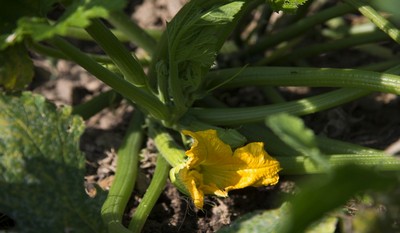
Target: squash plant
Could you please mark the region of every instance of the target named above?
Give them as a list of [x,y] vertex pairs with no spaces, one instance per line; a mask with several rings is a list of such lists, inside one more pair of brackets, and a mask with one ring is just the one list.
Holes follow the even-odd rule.
[[[377,92],[400,94],[399,57],[389,55],[384,62],[357,69],[321,68],[307,66],[306,59],[327,52],[349,47],[386,41],[400,44],[397,12],[390,12],[400,5],[396,0],[379,2],[358,0],[343,0],[323,9],[311,0],[190,0],[170,21],[160,37],[153,36],[133,22],[123,11],[126,1],[76,0],[63,1],[51,0],[3,2],[1,9],[0,61],[0,173],[0,211],[13,219],[19,232],[140,232],[168,178],[184,194],[191,198],[196,208],[203,209],[205,194],[227,197],[230,190],[254,186],[276,185],[280,176],[322,174],[319,179],[310,181],[299,194],[276,210],[253,213],[220,232],[267,232],[291,232],[314,231],[335,232],[338,218],[327,214],[355,195],[366,190],[383,191],[398,184],[397,173],[400,168],[400,160],[381,151],[319,136],[305,126],[299,116],[326,110]],[[84,156],[78,149],[79,138],[84,130],[83,119],[87,119],[109,105],[113,91],[130,102],[135,108],[129,128],[118,152],[118,163],[115,179],[105,200],[102,193],[95,199],[87,198],[81,186],[84,170]],[[111,87],[112,92],[105,92],[81,105],[57,108],[42,97],[25,90],[34,75],[30,53],[37,53],[57,59],[71,60]],[[122,225],[122,217],[137,178],[139,154],[144,137],[152,137],[159,153],[153,178],[140,204],[131,218],[129,225]],[[271,104],[249,107],[230,107],[215,98],[214,93],[246,86],[261,86]],[[330,23],[351,12],[357,12],[369,20],[363,32],[342,23],[344,32],[332,27],[321,32],[327,41],[302,47],[298,45],[315,26]],[[330,87],[329,91],[301,99],[286,101],[277,90],[278,86]],[[68,37],[93,40],[104,51],[105,55],[86,53],[68,41]],[[144,49],[152,59],[149,65],[144,64],[120,41],[129,41]],[[266,32],[266,21],[274,11],[288,16],[276,32]],[[246,19],[255,11],[260,11],[263,18],[245,38],[241,35],[246,26]],[[245,61],[240,65],[220,68],[218,56]],[[315,206],[315,201],[321,197],[328,201]],[[61,10],[57,17],[49,16],[56,8]]]

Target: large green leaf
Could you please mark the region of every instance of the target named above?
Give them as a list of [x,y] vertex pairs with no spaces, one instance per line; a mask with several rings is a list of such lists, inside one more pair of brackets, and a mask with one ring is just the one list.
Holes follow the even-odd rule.
[[80,117],[70,116],[71,108],[67,107],[57,110],[55,106],[45,101],[44,97],[25,92],[20,96],[8,96],[0,93],[0,212],[5,213],[16,221],[18,232],[101,232],[101,221],[100,214],[101,202],[97,199],[91,199],[85,194],[83,182],[85,162],[83,154],[79,151],[79,139],[84,129],[84,124]]
[[242,216],[238,219],[232,223],[232,225],[222,228],[217,232],[219,233],[269,233],[278,232],[281,227],[285,224],[285,216],[289,215],[290,207],[288,203],[284,203],[280,208],[269,210],[262,211],[260,210],[252,212]]
[[27,5],[24,1],[10,1],[0,0],[2,2],[0,14],[2,14],[1,21],[0,49],[3,49],[22,40],[29,35],[34,41],[39,41],[53,37],[55,35],[66,35],[68,27],[85,27],[89,25],[91,18],[100,17],[107,17],[109,12],[124,8],[126,1],[124,0],[105,1],[103,0],[73,0],[66,8],[62,15],[55,23],[51,23],[45,15],[51,10],[53,4],[57,2],[56,0],[45,0],[27,1]]
[[368,190],[381,191],[383,193],[398,183],[396,175],[390,174],[380,174],[374,171],[353,165],[348,165],[334,169],[330,175],[317,177],[313,177],[301,185],[300,192],[291,198],[288,203],[284,203],[280,208],[276,209],[260,211],[260,210],[249,213],[239,218],[229,226],[221,229],[218,233],[254,233],[258,232],[269,233],[287,233],[298,232],[317,233],[321,232],[326,233],[331,233],[335,232],[338,218],[335,214],[337,208],[343,205],[348,200],[355,195]]
[[18,44],[3,50],[5,51],[0,51],[0,86],[4,87],[4,88],[9,90],[22,89],[28,85],[31,81],[34,75],[33,68],[33,61],[29,58],[28,53],[24,46],[22,44]]
[[301,232],[311,224],[319,219],[325,214],[346,203],[346,201],[357,194],[368,190],[381,191],[386,191],[398,183],[396,175],[388,173],[384,174],[379,173],[370,168],[369,169],[353,165],[346,165],[335,169],[328,175],[317,177],[313,177],[301,185],[301,191],[291,199],[292,208],[288,217],[289,219],[282,233]]
[[[176,106],[183,109],[191,105],[198,95],[203,95],[201,88],[203,82],[204,76],[209,70],[215,60],[217,53],[234,27],[242,12],[246,5],[245,1],[237,1],[215,0],[211,1],[193,0],[186,4],[178,13],[168,25],[164,36],[160,44],[162,53],[155,59],[158,76],[162,92],[169,92],[173,99]],[[167,96],[167,93],[162,93]]]
[[301,154],[308,157],[313,161],[315,165],[320,167],[327,171],[330,168],[326,159],[321,153],[317,145],[317,142],[313,131],[305,126],[303,122],[300,118],[284,113],[279,114],[275,114],[270,116],[266,119],[266,123],[271,130],[284,142],[290,147],[295,150],[296,150]]

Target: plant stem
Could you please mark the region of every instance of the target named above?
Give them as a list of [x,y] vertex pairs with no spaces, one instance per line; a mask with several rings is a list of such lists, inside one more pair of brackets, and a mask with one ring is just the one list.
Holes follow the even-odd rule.
[[243,45],[243,40],[242,42],[241,35],[242,33],[248,25],[248,21],[251,16],[252,11],[253,11],[259,6],[265,2],[261,0],[254,0],[256,1],[251,1],[242,11],[242,17],[240,17],[236,26],[232,33],[232,37],[236,44],[236,45],[241,46]]
[[364,2],[359,0],[344,0],[344,2],[346,2],[355,8],[366,17],[372,21],[375,25],[388,35],[395,41],[399,44],[400,44],[400,30],[394,25],[389,21],[386,19],[381,15],[374,9],[371,6]]
[[[72,27],[68,27],[67,30],[66,36],[72,38],[83,40],[93,41],[93,39],[84,29],[80,28]],[[129,38],[122,32],[118,30],[115,30],[111,29],[111,31],[118,39],[119,40],[123,42],[128,42],[129,40]]]
[[299,42],[301,42],[305,35],[303,35],[295,38],[286,42],[282,42],[282,43],[276,46],[275,50],[266,56],[265,58],[261,59],[255,63],[254,64],[255,66],[262,65],[266,65],[270,63],[273,63],[274,61],[283,57],[292,50],[292,48],[296,46]]
[[173,168],[185,162],[186,155],[185,154],[184,150],[178,145],[167,131],[163,128],[156,124],[152,122],[150,123],[149,124],[149,134],[152,139],[153,137],[153,139],[158,150],[161,154]]
[[73,107],[73,114],[77,114],[81,116],[84,120],[88,119],[99,112],[105,108],[113,105],[120,102],[122,100],[122,96],[112,90],[109,91],[101,93],[93,98],[86,102]]
[[120,11],[116,12],[112,12],[107,19],[111,22],[111,24],[124,33],[131,41],[131,42],[135,43],[140,47],[147,51],[150,55],[153,54],[156,47],[156,43],[157,43],[147,32],[140,27],[127,16],[124,12]]
[[[28,45],[31,48],[36,52],[43,55],[51,57],[61,59],[68,60],[71,59],[60,51],[56,49],[41,44],[36,42],[33,42]],[[85,53],[94,60],[101,63],[112,63],[112,60],[107,56],[100,55],[94,54],[89,54]]]
[[314,113],[320,111],[337,106],[361,97],[370,93],[369,91],[346,88],[341,89],[311,97],[289,102],[264,106],[233,108],[197,108],[189,110],[189,113],[195,116],[200,120],[215,125],[242,125],[248,123],[262,122],[266,116],[276,113],[283,112],[295,115],[302,115]]
[[[284,142],[269,129],[262,124],[247,124],[239,129],[239,132],[243,134],[249,141],[261,141],[265,142],[266,151],[274,156],[287,156],[292,157],[301,155],[299,152],[292,148],[287,146]],[[316,135],[315,137],[318,147],[322,153],[329,155],[336,154],[364,154],[387,155],[381,151],[345,142]]]
[[[83,40],[93,41],[93,39],[84,29],[80,28],[72,27],[67,27],[67,32],[65,36],[68,37]],[[154,41],[155,40],[158,40],[161,36],[162,32],[161,29],[145,29],[145,33],[152,37]],[[113,29],[111,29],[111,32],[117,37],[119,41],[124,42],[129,42],[130,38],[121,31]]]
[[263,92],[265,97],[271,102],[274,103],[281,103],[286,102],[285,98],[280,94],[278,90],[271,86],[264,86],[262,89]]
[[86,30],[99,44],[103,49],[110,57],[114,62],[124,76],[125,79],[134,85],[141,88],[148,88],[147,79],[142,67],[137,60],[121,43],[102,22],[98,19],[94,19],[89,27],[86,28]]
[[[55,58],[67,60],[70,60],[70,58],[66,56],[60,51],[51,47],[40,44],[40,43],[33,42],[27,45],[34,50],[34,51],[43,55]],[[86,53],[87,55],[97,62],[102,63],[105,65],[114,65],[114,64],[111,58],[105,55],[93,54]],[[148,66],[151,60],[147,58],[143,58],[138,60],[140,64],[144,66]]]
[[251,54],[258,53],[265,50],[267,48],[271,47],[291,38],[293,38],[298,35],[306,31],[313,26],[332,18],[337,17],[350,12],[354,10],[346,4],[342,4],[335,6],[319,12],[311,16],[305,18],[301,20],[297,21],[298,22],[287,27],[283,30],[275,34],[271,35],[267,35],[259,40],[259,42],[249,47],[243,51],[243,54]]
[[[283,86],[299,86],[322,87],[337,87],[358,88],[372,91],[376,91],[400,94],[400,76],[386,73],[380,73],[371,71],[346,69],[322,68],[288,67],[251,67],[243,69],[235,68],[221,70],[209,73],[207,88],[212,90],[215,86],[219,86],[223,83],[222,87],[229,88],[252,85],[258,86],[260,85]],[[229,78],[236,76],[233,80],[226,82]]]
[[375,31],[375,32],[359,34],[346,38],[335,40],[313,45],[300,48],[290,52],[282,56],[277,57],[273,60],[266,58],[262,60],[257,63],[258,65],[263,64],[267,61],[270,63],[286,63],[297,60],[324,53],[331,51],[335,51],[346,48],[359,45],[376,42],[382,41],[387,39],[387,35],[379,31]]
[[54,37],[51,41],[56,47],[72,60],[83,67],[89,72],[108,85],[125,97],[130,100],[134,102],[147,113],[149,113],[157,119],[161,121],[163,120],[167,120],[169,115],[169,111],[167,107],[153,95],[141,89],[134,86],[126,80],[122,79],[118,76],[100,65],[84,53],[61,38],[59,37]]
[[316,135],[316,141],[318,145],[318,148],[325,154],[368,154],[383,155],[387,155],[387,154],[380,150],[375,149],[366,147],[342,141],[329,138],[322,136]]
[[106,224],[110,233],[131,232],[122,225],[122,220],[123,214],[134,187],[138,170],[138,166],[139,154],[143,139],[142,125],[144,121],[143,116],[139,111],[135,110],[125,137],[118,151],[118,160],[115,178],[109,191],[107,198],[102,207],[101,213],[103,220]]
[[[326,156],[328,162],[331,166],[333,168],[349,164],[353,164],[357,165],[376,169],[380,171],[400,171],[400,160],[392,156],[385,155],[379,154],[342,154],[340,155],[332,155]],[[297,156],[293,157],[289,156],[278,156],[274,158],[276,158],[280,163],[283,170],[279,173],[286,175],[299,175],[320,173],[324,172],[324,169],[320,167],[316,167],[314,162],[308,157],[304,156]]]
[[383,71],[392,67],[396,65],[400,64],[400,59],[391,59],[393,60],[388,60],[376,63],[368,64],[370,65],[360,66],[356,68],[362,70],[379,71]]
[[158,156],[157,159],[156,168],[151,182],[142,200],[136,210],[131,220],[129,225],[129,229],[134,233],[140,233],[144,225],[146,220],[164,188],[167,180],[170,167],[168,163],[163,156]]

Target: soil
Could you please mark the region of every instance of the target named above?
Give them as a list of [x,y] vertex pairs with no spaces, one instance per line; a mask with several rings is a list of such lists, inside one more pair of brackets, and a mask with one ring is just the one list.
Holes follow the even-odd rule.
[[[269,209],[278,207],[282,202],[283,198],[292,194],[296,188],[295,177],[282,176],[279,184],[273,187],[249,188],[230,192],[228,198],[207,197],[203,211],[196,210],[188,197],[181,195],[172,184],[168,183],[148,219],[143,232],[214,232],[243,215],[252,211]],[[392,154],[398,154],[400,150],[400,98],[394,95],[377,93],[370,96],[336,108],[304,117],[306,124],[313,129],[316,133],[370,147],[382,149]],[[86,189],[89,195],[95,195],[94,183],[107,190],[112,184],[117,162],[116,153],[128,124],[129,119],[134,109],[124,101],[119,105],[102,111],[86,121],[87,128],[81,140],[81,148],[86,155],[87,163]],[[108,87],[100,82],[74,63],[62,60],[54,62],[39,56],[35,55],[35,64],[37,68],[35,82],[31,89],[35,92],[39,93],[58,105],[75,105],[83,102],[102,92],[107,91]],[[132,16],[143,28],[164,28],[167,22],[171,19],[186,1],[180,0],[145,0],[132,2],[126,11],[133,12]],[[134,212],[149,182],[154,170],[155,152],[151,139],[147,140],[144,146],[143,158],[141,162],[138,181],[126,211],[126,219],[128,223],[130,214]],[[266,104],[266,99],[258,87],[249,87],[227,92],[220,96],[223,101],[235,106],[244,106]],[[358,65],[359,60],[352,60],[348,57],[357,57],[358,51],[346,50],[341,54],[347,54],[346,59],[338,59],[338,54],[334,55],[326,54],[315,61],[309,60],[313,66],[337,67],[350,67]],[[288,99],[294,99],[309,95],[321,90],[297,87],[280,88],[281,93]]]

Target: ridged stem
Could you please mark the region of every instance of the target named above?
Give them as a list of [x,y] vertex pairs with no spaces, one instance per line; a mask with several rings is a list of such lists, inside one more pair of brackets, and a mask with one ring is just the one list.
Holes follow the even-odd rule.
[[388,35],[395,41],[399,44],[400,44],[400,30],[394,25],[380,14],[377,11],[364,1],[356,0],[345,0],[343,1],[349,4],[355,8],[366,17],[372,21],[375,25]]
[[136,87],[127,81],[119,77],[119,76],[105,68],[100,65],[91,58],[74,46],[69,43],[60,37],[56,37],[51,40],[51,43],[72,60],[81,66],[96,77],[111,87],[125,97],[134,102],[141,108],[159,120],[167,120],[169,116],[169,111],[167,107],[157,98],[153,95],[148,92]]
[[98,19],[93,19],[91,25],[85,29],[102,48],[113,61],[118,68],[124,76],[125,79],[134,85],[141,88],[147,89],[147,77],[144,72],[143,68],[136,59],[123,45],[102,22]]
[[157,201],[163,190],[167,180],[170,168],[168,163],[163,156],[158,156],[156,166],[152,180],[146,192],[139,205],[136,209],[134,215],[133,215],[129,225],[129,229],[134,233],[140,233],[150,213]]
[[[332,155],[326,156],[329,165],[333,168],[349,164],[353,164],[361,166],[375,169],[381,171],[400,171],[400,160],[392,156],[379,154],[343,154],[341,155]],[[293,157],[289,156],[280,156],[275,158],[280,162],[283,169],[279,174],[292,175],[299,175],[308,174],[323,173],[325,170],[321,167],[317,167],[313,161],[309,157],[301,156],[297,156]]]
[[[252,85],[259,86],[263,85],[278,86],[299,86],[322,87],[337,87],[358,88],[367,90],[385,92],[389,93],[400,94],[400,76],[387,73],[383,73],[363,70],[324,68],[281,67],[248,67],[243,69],[235,68],[210,72],[208,78],[207,89],[211,89],[223,83],[222,87],[231,88]],[[235,78],[227,82],[233,75]]]
[[284,112],[295,115],[301,115],[310,114],[337,106],[348,102],[369,94],[370,92],[366,90],[351,89],[347,88],[343,88],[338,90],[337,90],[311,97],[289,102],[262,106],[235,108],[198,108],[190,109],[189,113],[195,116],[200,120],[210,124],[219,125],[240,125],[248,123],[262,122],[266,116],[276,113]]
[[150,55],[153,54],[156,47],[156,40],[148,34],[145,30],[140,27],[133,21],[123,12],[122,11],[120,12],[112,12],[107,19],[111,22],[111,24],[121,31],[128,37],[129,37],[130,41],[136,44],[140,47],[147,51]]
[[185,154],[184,150],[178,145],[167,131],[162,127],[154,123],[150,123],[149,126],[149,134],[151,138],[153,138],[155,144],[158,150],[171,166],[174,167],[185,162],[186,155]]
[[102,207],[101,213],[103,220],[107,226],[109,233],[118,233],[122,232],[129,233],[130,231],[122,225],[123,214],[134,187],[138,171],[139,154],[143,139],[143,133],[142,128],[143,120],[143,116],[139,111],[134,111],[134,114],[132,118],[126,135],[118,151],[118,155],[117,168],[114,180],[109,191],[107,198]]

